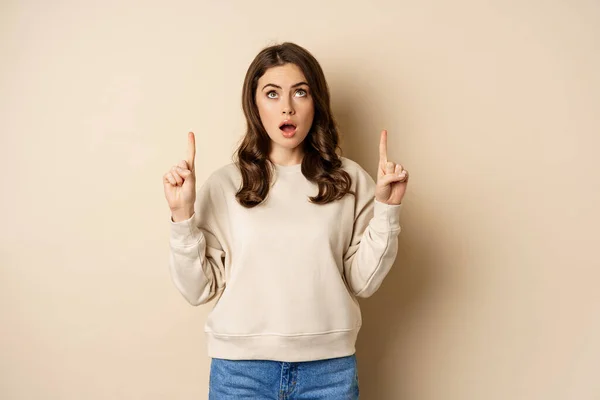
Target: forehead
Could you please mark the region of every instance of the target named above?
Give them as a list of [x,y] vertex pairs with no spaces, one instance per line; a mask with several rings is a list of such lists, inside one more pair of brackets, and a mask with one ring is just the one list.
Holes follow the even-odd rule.
[[262,84],[273,83],[283,87],[292,85],[302,81],[306,81],[306,79],[300,68],[294,64],[289,63],[284,65],[269,68],[259,79],[259,86]]

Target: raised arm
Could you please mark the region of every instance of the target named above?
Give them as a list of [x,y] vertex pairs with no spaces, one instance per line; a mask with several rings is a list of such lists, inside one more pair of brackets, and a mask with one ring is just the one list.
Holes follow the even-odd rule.
[[200,189],[196,192],[195,165],[195,137],[191,131],[188,135],[188,145],[187,158],[181,161],[163,176],[163,180],[166,196],[171,212],[169,269],[174,284],[187,301],[193,305],[198,305],[208,302],[225,288],[225,252],[218,238],[217,226],[218,218],[215,212],[215,203],[221,200],[215,197],[218,193],[209,180],[202,185]]
[[351,289],[356,296],[363,297],[369,297],[378,289],[394,263],[397,254],[398,244],[398,236],[401,230],[399,219],[402,199],[405,193],[409,173],[399,165],[387,160],[387,131],[381,131],[379,151],[380,156],[376,183],[364,170],[357,176],[356,189],[357,194],[355,210],[355,217],[351,242],[344,255],[344,274]]

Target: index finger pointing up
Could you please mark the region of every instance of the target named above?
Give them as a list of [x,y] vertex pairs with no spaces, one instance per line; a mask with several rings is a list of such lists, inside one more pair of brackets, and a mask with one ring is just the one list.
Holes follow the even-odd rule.
[[387,130],[382,130],[380,138],[380,144],[379,148],[380,158],[380,163],[385,164],[387,161]]
[[196,150],[195,141],[195,137],[193,132],[189,132],[188,135],[188,143],[187,160],[186,160],[190,169],[190,170],[194,171],[195,159],[195,154]]

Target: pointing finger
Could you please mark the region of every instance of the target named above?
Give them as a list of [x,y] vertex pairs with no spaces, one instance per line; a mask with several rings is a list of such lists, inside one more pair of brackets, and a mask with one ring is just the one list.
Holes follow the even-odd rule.
[[186,160],[190,169],[190,170],[194,171],[195,161],[196,146],[195,143],[195,137],[193,132],[189,132],[188,135],[188,145],[187,160]]
[[387,130],[382,130],[380,138],[379,155],[380,153],[380,165],[384,166],[386,162],[387,164]]

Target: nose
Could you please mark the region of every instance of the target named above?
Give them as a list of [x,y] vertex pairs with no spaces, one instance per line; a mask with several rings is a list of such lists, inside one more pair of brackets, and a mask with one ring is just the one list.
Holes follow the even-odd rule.
[[289,99],[285,99],[283,102],[282,107],[283,105],[282,112],[285,115],[291,115],[295,113],[290,100]]

